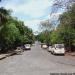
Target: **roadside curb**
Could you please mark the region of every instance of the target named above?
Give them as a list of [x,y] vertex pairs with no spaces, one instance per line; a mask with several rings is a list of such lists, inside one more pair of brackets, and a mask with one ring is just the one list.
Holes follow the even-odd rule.
[[65,55],[75,56],[75,53],[68,53]]
[[0,54],[0,60],[4,59],[8,56],[6,54],[2,54],[1,56]]
[[71,56],[75,56],[75,54],[70,54]]
[[16,53],[15,52],[8,54],[4,54],[0,55],[0,60],[2,60],[10,56],[16,55]]
[[5,57],[7,56],[0,58],[0,60],[7,58]]

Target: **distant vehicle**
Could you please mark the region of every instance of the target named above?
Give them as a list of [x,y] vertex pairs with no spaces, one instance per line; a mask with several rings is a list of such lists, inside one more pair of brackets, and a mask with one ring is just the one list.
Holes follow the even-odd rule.
[[41,48],[47,49],[49,47],[44,43],[42,43],[41,46]]
[[26,50],[31,50],[31,45],[30,44],[26,44],[24,45],[25,49]]
[[52,54],[61,54],[65,55],[65,51],[64,44],[56,44],[52,46],[51,51]]

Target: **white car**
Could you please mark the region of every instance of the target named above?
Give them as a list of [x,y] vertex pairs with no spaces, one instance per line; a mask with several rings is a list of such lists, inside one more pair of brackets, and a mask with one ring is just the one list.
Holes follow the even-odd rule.
[[42,43],[41,46],[41,48],[46,49],[49,47],[44,43]]
[[56,44],[52,47],[51,52],[53,54],[61,54],[65,55],[65,51],[64,44]]
[[42,48],[46,49],[47,47],[47,45],[43,45]]
[[24,47],[25,45],[25,50],[30,50],[31,49],[31,45],[29,44],[25,44]]

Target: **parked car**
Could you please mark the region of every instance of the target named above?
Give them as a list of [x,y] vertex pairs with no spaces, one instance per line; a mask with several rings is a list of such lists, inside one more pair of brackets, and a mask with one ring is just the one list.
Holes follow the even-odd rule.
[[41,46],[41,48],[47,49],[49,47],[44,43],[42,43]]
[[53,51],[52,50],[52,46],[49,46],[48,49],[49,52]]
[[51,51],[52,54],[61,54],[65,55],[65,51],[64,44],[56,44],[52,46]]
[[26,50],[31,50],[31,45],[30,44],[26,44],[24,45],[25,49]]

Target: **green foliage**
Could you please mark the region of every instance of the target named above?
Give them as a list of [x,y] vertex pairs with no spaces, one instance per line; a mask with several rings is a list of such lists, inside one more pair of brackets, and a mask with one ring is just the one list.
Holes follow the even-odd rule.
[[38,40],[42,42],[40,43],[45,43],[50,44],[50,33],[51,35],[50,31],[44,31],[40,33],[37,37]]
[[51,43],[54,44],[58,42],[58,37],[59,37],[57,32],[53,31],[51,34],[50,39],[51,37]]
[[[53,44],[58,43],[64,43],[66,47],[67,45],[71,50],[72,46],[75,46],[75,4],[73,4],[71,8],[67,11],[65,12],[61,15],[60,14],[59,20],[60,22],[56,29],[53,30],[48,33],[47,32],[47,36],[46,33],[43,31],[40,35],[39,33],[39,37],[38,35],[40,41],[43,42],[47,42],[48,40],[48,42]],[[45,26],[45,23],[44,24]],[[42,24],[42,26],[43,26],[43,25]]]
[[64,46],[69,46],[71,50],[72,47],[70,46],[75,46],[75,3],[71,8],[71,9],[66,12],[64,12],[61,16],[60,14],[59,21],[60,19],[60,23],[57,28],[57,29],[52,32],[51,37],[51,42],[54,43],[63,43],[66,45]]
[[15,42],[18,37],[19,39],[19,34],[20,36],[19,31],[14,24],[15,23],[11,23],[9,24],[5,26],[4,25],[0,32],[0,44],[2,48],[2,49],[6,49],[11,48],[13,47],[14,43]]
[[[9,13],[8,10],[4,9],[5,8],[0,8],[0,13],[1,17],[0,15],[1,20],[0,21],[1,21],[0,24],[0,47],[1,47],[3,52],[6,52],[12,48],[17,47],[15,46],[22,45],[27,43],[31,43],[32,44],[34,40],[34,39],[33,35],[34,37],[32,30],[26,26],[24,24],[22,21],[18,21],[17,19],[12,17]],[[5,18],[7,21],[4,21]]]

